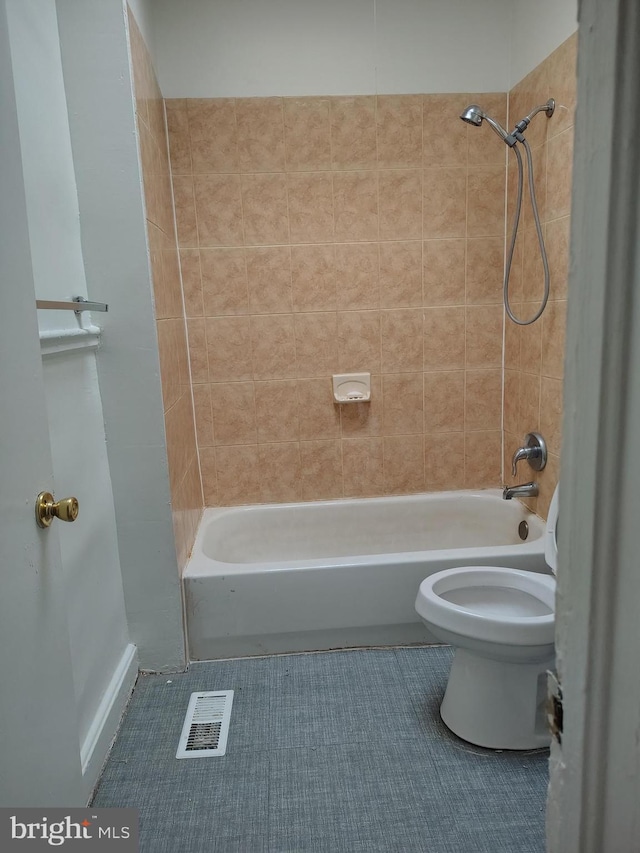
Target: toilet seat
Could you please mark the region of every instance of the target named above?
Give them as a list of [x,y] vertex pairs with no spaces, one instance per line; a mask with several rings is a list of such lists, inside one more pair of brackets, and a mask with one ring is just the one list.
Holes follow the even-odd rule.
[[518,646],[533,646],[554,645],[554,619],[555,579],[551,576],[509,568],[486,566],[464,566],[439,572],[426,578],[420,585],[415,605],[418,614],[431,625],[459,635],[481,641]]

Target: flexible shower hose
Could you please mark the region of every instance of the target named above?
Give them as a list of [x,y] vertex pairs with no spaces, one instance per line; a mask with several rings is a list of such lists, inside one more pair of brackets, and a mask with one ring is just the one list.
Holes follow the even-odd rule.
[[542,302],[536,314],[529,320],[518,319],[514,314],[510,306],[508,289],[513,257],[518,230],[522,204],[524,178],[522,157],[516,146],[512,147],[518,162],[518,185],[515,214],[509,250],[506,263],[503,290],[505,309],[510,319],[518,325],[523,326],[531,325],[540,318],[546,307],[549,296],[549,289],[550,278],[548,261],[542,231],[535,193],[532,156],[530,147],[526,139],[522,138],[527,158],[529,188],[536,229],[542,260],[544,272],[544,292]]

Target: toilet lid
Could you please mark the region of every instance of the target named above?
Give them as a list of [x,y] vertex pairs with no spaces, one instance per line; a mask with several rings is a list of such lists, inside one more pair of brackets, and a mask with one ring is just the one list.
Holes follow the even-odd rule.
[[550,569],[556,574],[558,549],[557,544],[558,520],[559,492],[559,482],[555,489],[550,506],[547,521],[545,537],[545,560]]

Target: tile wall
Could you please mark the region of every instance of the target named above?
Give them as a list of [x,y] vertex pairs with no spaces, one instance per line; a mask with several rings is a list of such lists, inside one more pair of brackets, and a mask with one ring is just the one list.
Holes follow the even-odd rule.
[[[336,498],[500,485],[502,446],[502,361],[503,319],[501,289],[504,244],[505,150],[488,127],[469,128],[457,118],[463,107],[478,99],[500,122],[506,122],[507,94],[434,95],[170,100],[166,103],[200,457],[206,505]],[[337,406],[331,396],[333,372],[371,371],[372,402]],[[183,355],[177,325],[175,347]]]
[[[536,187],[547,248],[551,277],[550,301],[541,319],[529,327],[518,327],[506,320],[504,418],[505,481],[511,483],[511,457],[527,431],[540,431],[547,441],[550,454],[546,469],[537,475],[524,463],[520,463],[515,481],[520,482],[536,479],[540,485],[540,497],[527,503],[544,518],[558,477],[561,440],[562,400],[568,266],[576,75],[577,35],[573,35],[509,92],[510,124],[527,114],[535,106],[554,96],[557,103],[556,112],[549,120],[542,113],[534,119],[526,135],[533,149]],[[523,207],[524,220],[517,246],[510,290],[516,316],[533,317],[542,296],[543,274],[534,224],[526,195]],[[514,159],[508,167],[508,216],[510,229],[514,206],[517,175]]]
[[129,10],[129,27],[146,210],[148,236],[154,291],[169,470],[176,549],[180,569],[186,564],[194,540],[203,505],[202,490],[196,441],[181,281],[175,231],[163,101],[148,52],[133,16]]

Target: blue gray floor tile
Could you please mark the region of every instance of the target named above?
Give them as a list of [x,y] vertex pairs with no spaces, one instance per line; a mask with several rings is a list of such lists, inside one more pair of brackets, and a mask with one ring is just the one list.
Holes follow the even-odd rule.
[[[194,664],[186,674],[141,677],[94,799],[95,807],[137,807],[140,811],[142,853],[424,853],[542,853],[544,849],[544,813],[547,779],[547,753],[494,752],[469,745],[451,734],[438,714],[453,653],[447,647],[431,647],[325,653]],[[175,760],[175,752],[191,691],[233,689],[235,693],[227,754],[220,758]]]

